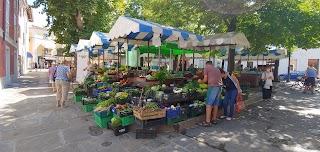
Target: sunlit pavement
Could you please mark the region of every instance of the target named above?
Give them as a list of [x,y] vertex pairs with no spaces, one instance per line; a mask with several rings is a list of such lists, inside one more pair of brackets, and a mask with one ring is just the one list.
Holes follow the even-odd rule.
[[0,152],[40,152],[44,151],[49,152],[60,152],[64,151],[69,152],[110,152],[115,151],[119,152],[144,151],[161,151],[165,152],[174,151],[195,151],[199,152],[203,151],[218,152],[254,152],[259,151],[263,152],[292,151],[300,152],[305,151],[320,151],[320,98],[319,94],[314,95],[304,94],[300,91],[280,90],[275,96],[273,102],[259,102],[248,107],[245,111],[238,115],[231,121],[219,120],[217,125],[207,128],[198,126],[190,129],[182,133],[160,133],[156,139],[146,139],[142,140],[135,139],[135,133],[131,132],[117,137],[110,130],[104,129],[99,129],[95,123],[91,113],[85,113],[81,108],[80,104],[73,104],[70,94],[66,109],[55,108],[55,98],[47,78],[47,70],[37,71],[39,72],[32,72],[22,77],[19,83],[13,84],[7,89],[0,91]]

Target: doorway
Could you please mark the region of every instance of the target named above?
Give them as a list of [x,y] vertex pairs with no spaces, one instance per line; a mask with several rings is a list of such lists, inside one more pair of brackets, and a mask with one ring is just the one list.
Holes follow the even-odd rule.
[[10,80],[11,82],[10,77],[11,76],[10,69],[10,48],[8,47],[6,47],[6,65],[5,63],[6,69],[6,85],[10,84]]
[[308,66],[312,65],[313,64],[316,69],[318,74],[319,74],[319,59],[308,59]]

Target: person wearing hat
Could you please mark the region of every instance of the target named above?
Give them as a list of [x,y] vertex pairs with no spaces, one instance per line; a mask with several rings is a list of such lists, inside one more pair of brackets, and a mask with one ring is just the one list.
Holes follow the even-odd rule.
[[48,76],[49,74],[49,83],[52,83],[52,88],[54,93],[56,91],[55,82],[55,77],[56,69],[56,65],[57,64],[53,63],[52,64],[48,71],[49,71]]

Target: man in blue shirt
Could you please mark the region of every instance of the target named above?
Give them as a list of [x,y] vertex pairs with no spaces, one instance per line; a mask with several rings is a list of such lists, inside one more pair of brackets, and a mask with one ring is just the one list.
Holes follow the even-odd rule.
[[305,88],[303,92],[304,93],[306,93],[307,90],[310,90],[313,95],[314,93],[315,83],[315,79],[317,75],[316,70],[314,67],[313,63],[307,70],[306,73],[307,78],[305,82]]

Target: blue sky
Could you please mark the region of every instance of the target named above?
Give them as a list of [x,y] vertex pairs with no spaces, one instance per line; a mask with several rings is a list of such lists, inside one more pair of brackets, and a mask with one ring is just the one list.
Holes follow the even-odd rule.
[[[34,20],[33,25],[34,25],[38,26],[43,27],[47,25],[46,17],[47,18],[45,14],[42,14],[40,13],[42,9],[42,6],[41,8],[33,9],[33,18]],[[28,4],[28,5],[32,5],[35,0],[27,0]]]

